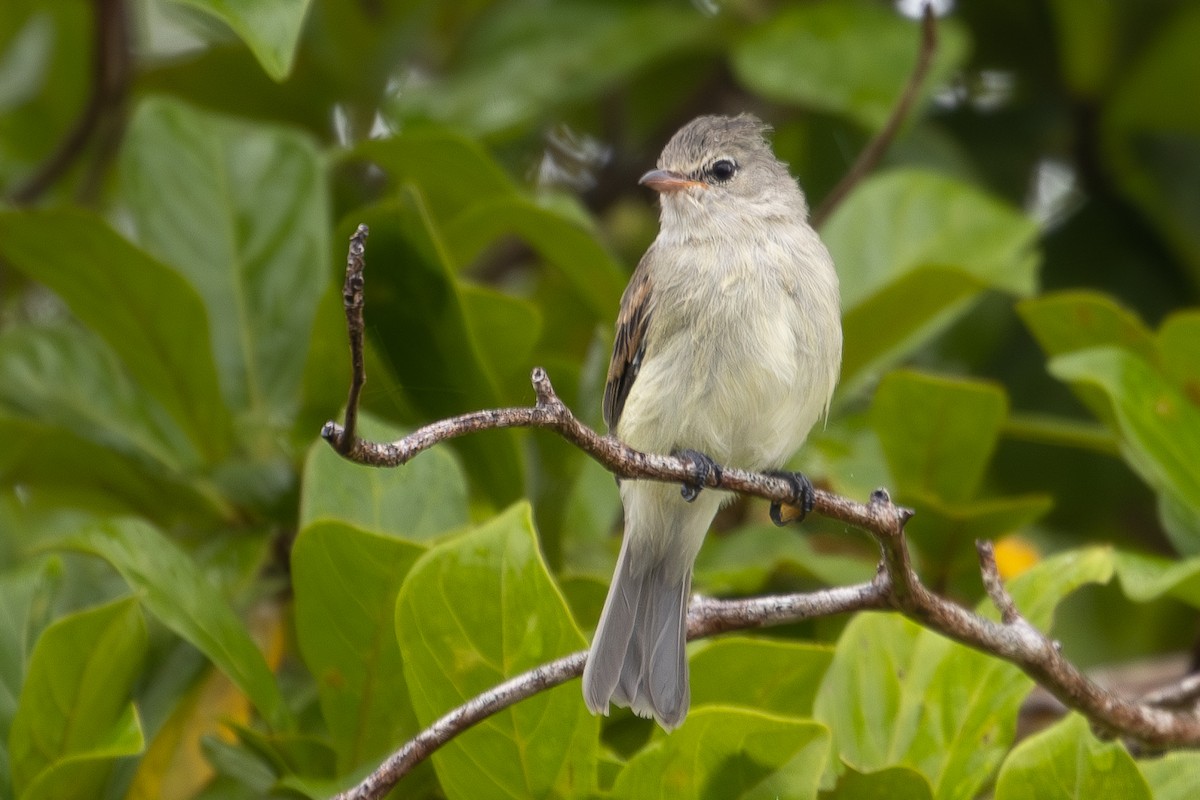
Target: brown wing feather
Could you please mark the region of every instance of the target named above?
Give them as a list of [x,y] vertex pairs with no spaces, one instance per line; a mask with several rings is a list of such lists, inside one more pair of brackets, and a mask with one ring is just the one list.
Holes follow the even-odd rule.
[[639,371],[645,351],[645,337],[652,311],[651,303],[652,295],[647,263],[654,249],[650,249],[643,257],[624,292],[618,317],[615,342],[606,385],[603,406],[603,415],[610,432],[615,432],[626,400]]

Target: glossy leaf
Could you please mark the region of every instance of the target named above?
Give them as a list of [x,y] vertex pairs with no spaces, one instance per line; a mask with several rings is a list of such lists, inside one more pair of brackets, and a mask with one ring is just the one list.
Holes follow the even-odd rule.
[[200,567],[173,543],[154,528],[136,519],[120,519],[99,524],[64,542],[62,546],[96,555],[108,561],[139,594],[140,599],[161,622],[195,646],[228,675],[251,700],[271,727],[282,729],[291,726],[290,715],[272,673],[243,623]]
[[[1195,468],[1195,454],[1200,452],[1200,409],[1191,403],[1146,362],[1126,350],[1102,346],[1055,358],[1049,365],[1050,372],[1062,380],[1099,389],[1109,402],[1114,423],[1121,436],[1123,453],[1130,464],[1151,487],[1193,511],[1200,509],[1200,477]],[[1184,553],[1200,553],[1200,529],[1175,527],[1168,530],[1174,544]]]
[[1090,732],[1087,720],[1078,714],[1072,714],[1052,727],[1032,736],[1020,743],[1006,760],[999,773],[995,791],[996,800],[1063,800],[1085,797],[1118,797],[1124,800],[1151,800],[1152,795],[1134,760],[1119,742],[1101,742]]
[[96,217],[83,211],[0,212],[0,252],[13,266],[48,286],[68,304],[75,315],[105,340],[139,388],[154,397],[186,432],[194,447],[213,463],[227,451],[231,434],[230,420],[218,390],[217,373],[211,354],[208,318],[198,295],[178,274],[127,242]]
[[[839,639],[833,661],[819,689],[814,714],[833,730],[835,752],[846,765],[860,772],[871,772],[895,766],[909,766],[925,775],[939,800],[974,798],[1004,757],[1014,736],[1017,715],[1023,699],[1033,684],[1017,667],[954,643],[903,618],[872,613],[855,616]],[[1085,583],[1107,581],[1112,575],[1111,551],[1103,549],[1070,552],[1043,562],[1012,582],[1009,590],[1027,619],[1044,631],[1051,627],[1053,609],[1063,597]],[[982,608],[983,612],[994,617],[994,610]]]
[[902,491],[959,503],[975,496],[990,460],[1008,409],[1007,395],[999,386],[979,381],[957,380],[899,370],[887,375],[877,389],[872,406],[873,423],[882,445],[890,468]]
[[31,637],[35,634],[35,616],[46,601],[45,594],[53,576],[61,572],[62,564],[56,559],[31,562],[19,568],[0,574],[0,741],[7,741],[10,726],[17,707],[18,696],[25,678],[26,664],[32,645]]
[[339,773],[344,773],[393,749],[418,729],[406,685],[400,651],[395,636],[394,614],[400,585],[423,550],[420,546],[357,529],[339,522],[325,521],[306,526],[294,542],[291,558],[295,604],[296,631],[302,655],[316,680],[322,713],[338,753]]
[[[402,467],[391,469],[370,468],[355,464],[338,455],[326,441],[316,441],[309,449],[303,473],[300,512],[300,522],[303,527],[322,520],[338,521],[381,534],[416,541],[426,540],[452,529],[465,526],[468,521],[466,478],[458,461],[446,448],[433,448]],[[395,440],[403,436],[402,431],[364,414],[360,416],[360,435],[375,441]]]
[[849,768],[840,776],[836,788],[831,792],[821,794],[822,800],[933,800],[933,794],[929,782],[918,771],[904,767],[892,767],[874,772],[861,773]]
[[0,334],[0,403],[25,416],[63,427],[77,435],[172,472],[187,472],[199,466],[199,456],[185,435],[160,405],[130,382],[110,349],[87,331],[76,326],[59,325],[42,327],[17,327]]
[[[920,24],[878,4],[827,0],[791,8],[769,18],[734,47],[732,63],[739,81],[768,99],[844,115],[871,129],[882,128],[900,97],[916,63],[921,40]],[[926,99],[964,63],[969,48],[966,33],[953,19],[938,21],[938,43],[929,74],[921,88]]]
[[581,223],[558,212],[521,198],[504,196],[472,204],[446,226],[446,239],[453,257],[459,265],[469,264],[487,245],[508,234],[516,234],[551,265],[562,272],[568,283],[597,319],[606,320],[613,318],[619,306],[626,278],[624,271],[596,237],[596,232],[585,227]]
[[1034,246],[1039,232],[1034,221],[967,184],[929,172],[907,169],[888,171],[867,179],[838,207],[821,231],[837,266],[841,283],[846,338],[842,378],[843,386],[856,384],[872,371],[908,352],[950,323],[987,288],[1023,296],[1035,291],[1039,258]]
[[688,800],[706,798],[786,798],[790,800],[815,800],[822,767],[829,750],[829,730],[817,723],[728,708],[713,707],[693,709],[682,727],[644,749],[630,761],[618,776],[611,796],[619,800],[623,798]]
[[329,281],[328,202],[322,162],[313,143],[305,136],[286,129],[237,121],[198,111],[172,100],[151,98],[138,106],[125,139],[121,162],[122,188],[138,238],[147,250],[179,271],[203,298],[211,324],[212,346],[226,403],[258,423],[287,423],[295,412],[308,341],[318,302]]
[[[371,327],[375,340],[392,365],[407,396],[426,422],[480,408],[492,408],[526,402],[528,397],[505,397],[493,366],[486,361],[477,330],[467,318],[467,303],[438,234],[417,190],[406,187],[396,201],[360,211],[356,218],[370,225],[372,263],[388,266],[372,273]],[[521,496],[524,471],[516,433],[510,430],[455,440],[464,464],[476,485],[498,503]],[[495,328],[487,333],[496,339],[488,348],[500,347],[512,334]],[[520,326],[537,326],[536,317],[528,316]]]
[[707,705],[723,705],[756,709],[767,713],[792,717],[810,717],[817,689],[833,658],[833,649],[827,646],[777,640],[730,636],[708,643],[689,658],[692,709]]
[[1197,776],[1200,775],[1200,754],[1193,751],[1174,751],[1160,757],[1145,759],[1138,762],[1138,766],[1155,800],[1190,800],[1195,793]]
[[283,81],[291,70],[303,24],[310,0],[173,0],[179,3],[198,9],[224,22],[247,44],[265,71],[276,81]]
[[143,747],[140,725],[130,699],[146,650],[146,630],[136,598],[127,597],[105,605],[77,612],[57,620],[45,630],[35,646],[8,739],[13,785],[18,797],[67,800],[99,797],[115,758],[139,753]]
[[1113,346],[1123,347],[1147,359],[1153,359],[1155,351],[1153,336],[1136,314],[1125,308],[1109,295],[1091,291],[1060,291],[1021,301],[1016,308],[1028,328],[1048,355],[1055,356],[1092,347]]
[[[415,564],[401,587],[396,610],[396,630],[414,710],[424,726],[462,702],[548,660],[582,649],[586,645],[539,555],[529,507],[523,504],[512,507],[478,529],[433,548]],[[599,723],[581,702],[578,683],[572,682],[528,699],[489,718],[488,724],[470,729],[434,754],[433,760],[442,787],[450,800],[483,796],[567,796],[585,794],[594,787]]]
[[463,44],[462,56],[447,77],[414,83],[398,93],[392,112],[400,119],[432,119],[482,136],[524,125],[550,109],[595,95],[627,76],[668,55],[701,47],[717,29],[714,21],[686,7],[664,3],[601,5],[578,2],[560,2],[545,6],[516,2],[497,7]]

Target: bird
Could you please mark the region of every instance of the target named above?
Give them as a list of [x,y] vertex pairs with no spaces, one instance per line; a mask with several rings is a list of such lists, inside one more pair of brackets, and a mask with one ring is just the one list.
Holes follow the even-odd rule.
[[[806,196],[769,144],[770,127],[753,115],[701,116],[684,125],[667,143],[655,167],[638,181],[658,193],[661,205],[659,233],[636,268],[622,296],[602,410],[610,435],[639,451],[679,455],[691,466],[696,479],[683,485],[628,479],[618,481],[624,513],[624,532],[615,571],[585,665],[582,691],[591,713],[607,714],[610,703],[629,707],[639,716],[652,717],[668,732],[684,722],[691,702],[686,654],[686,620],[694,562],[713,517],[733,495],[719,490],[700,491],[712,471],[723,465],[755,471],[776,471],[800,448],[812,428],[828,411],[840,371],[842,346],[840,294],[832,257],[809,221]],[[789,478],[798,507],[811,510],[814,490],[803,474],[776,472]],[[771,519],[782,525],[778,504],[772,505]]]

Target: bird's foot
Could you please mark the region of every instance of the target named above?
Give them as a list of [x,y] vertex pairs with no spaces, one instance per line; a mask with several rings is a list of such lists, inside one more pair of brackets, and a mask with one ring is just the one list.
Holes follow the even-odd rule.
[[[814,507],[815,499],[815,490],[811,481],[803,473],[784,471],[771,471],[765,474],[785,479],[791,486],[793,495],[791,500],[786,504],[779,501],[772,501],[769,512],[772,522],[777,526],[783,526],[790,522],[803,520]],[[785,504],[790,511],[800,513],[784,518],[783,508]]]
[[688,462],[694,474],[694,480],[686,482],[681,486],[681,496],[688,502],[694,501],[708,482],[709,477],[715,475],[717,480],[720,481],[722,472],[720,467],[712,458],[705,454],[691,449],[677,449],[671,454]]

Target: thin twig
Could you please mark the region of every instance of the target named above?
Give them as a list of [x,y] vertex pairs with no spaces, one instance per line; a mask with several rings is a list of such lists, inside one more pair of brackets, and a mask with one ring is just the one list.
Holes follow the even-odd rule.
[[343,287],[343,302],[346,319],[351,356],[352,373],[345,414],[344,425],[335,438],[326,437],[340,454],[347,455],[356,438],[356,424],[360,394],[366,380],[364,353],[364,291],[365,287],[364,268],[365,241],[370,232],[366,224],[359,224],[351,238],[347,258],[346,276]]
[[[826,491],[816,491],[814,511],[870,533],[881,549],[881,567],[873,582],[810,594],[733,600],[696,600],[689,611],[689,638],[782,623],[853,610],[892,609],[949,638],[1016,665],[1066,705],[1085,714],[1096,725],[1155,747],[1200,744],[1200,718],[1192,708],[1177,711],[1160,708],[1165,703],[1125,699],[1096,684],[1062,656],[1060,647],[1024,619],[1003,586],[990,544],[978,544],[983,584],[1001,614],[1001,622],[986,619],[931,592],[914,571],[903,530],[913,511],[895,505],[885,490],[879,488],[865,505]],[[579,421],[558,397],[544,369],[534,368],[531,378],[537,402],[531,407],[484,410],[435,422],[391,443],[366,442],[352,433],[359,391],[366,377],[361,357],[353,359],[353,376],[345,426],[327,421],[321,435],[351,462],[380,467],[398,467],[438,443],[477,431],[516,427],[540,428],[554,431],[615,474],[625,478],[690,483],[697,479],[689,459],[640,452],[609,436],[600,435]],[[582,671],[584,654],[576,654],[528,672],[484,693],[444,716],[409,742],[356,787],[339,797],[358,800],[382,797],[422,759],[472,725],[526,697],[574,677]],[[796,502],[791,484],[783,478],[724,467],[707,473],[704,486],[784,502]],[[361,354],[363,334],[363,281],[365,228],[360,227],[351,241],[345,299],[352,354]]]
[[825,221],[858,183],[877,166],[908,116],[927,74],[937,47],[936,17],[931,3],[926,3],[923,10],[921,26],[922,35],[916,63],[903,92],[886,123],[861,152],[853,165],[812,214],[812,224],[817,228]]
[[[124,0],[95,0],[95,38],[91,73],[92,81],[87,101],[76,123],[52,153],[23,184],[11,191],[10,198],[15,204],[24,205],[32,203],[65,174],[75,161],[81,156],[106,117],[120,114],[129,85],[132,69],[128,15]],[[114,122],[109,129],[120,132],[122,126]]]

